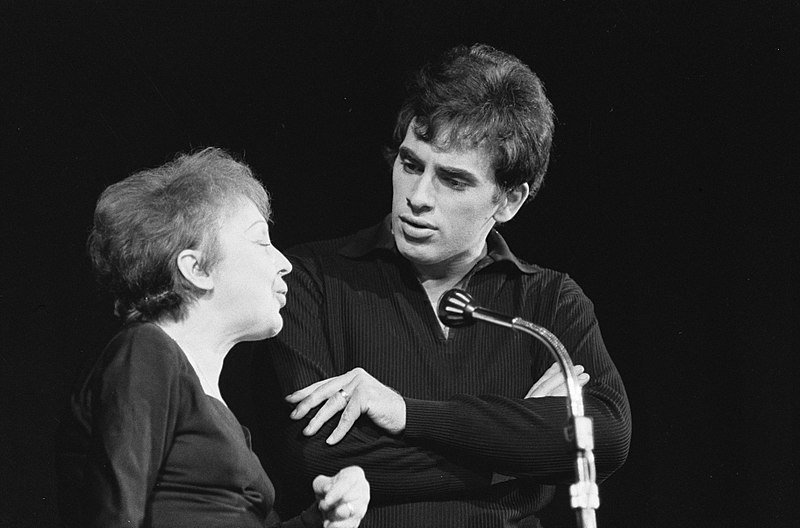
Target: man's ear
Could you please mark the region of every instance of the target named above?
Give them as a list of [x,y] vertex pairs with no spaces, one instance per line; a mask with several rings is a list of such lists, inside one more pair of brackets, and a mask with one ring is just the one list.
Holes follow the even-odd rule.
[[213,279],[200,265],[200,261],[201,253],[196,250],[187,250],[181,251],[177,258],[178,267],[181,273],[187,280],[200,289],[209,291],[213,289]]
[[499,207],[493,216],[494,220],[499,223],[503,223],[509,221],[515,216],[527,199],[530,193],[530,188],[528,183],[524,183],[510,191],[505,192],[501,199]]

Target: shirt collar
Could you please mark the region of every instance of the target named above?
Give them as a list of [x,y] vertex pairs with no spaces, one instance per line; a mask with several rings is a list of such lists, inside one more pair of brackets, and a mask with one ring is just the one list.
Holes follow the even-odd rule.
[[[348,258],[359,259],[365,257],[374,252],[389,252],[399,256],[391,230],[391,215],[387,215],[382,222],[374,226],[362,230],[353,235],[348,242],[339,249],[339,254]],[[506,261],[512,263],[523,273],[531,274],[536,272],[536,268],[517,258],[511,251],[508,245],[497,230],[492,229],[487,238],[488,254],[476,264],[474,272],[493,263]]]

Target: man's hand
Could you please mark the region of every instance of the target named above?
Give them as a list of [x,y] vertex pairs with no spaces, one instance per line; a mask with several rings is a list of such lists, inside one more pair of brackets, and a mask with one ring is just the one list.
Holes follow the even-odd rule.
[[[567,396],[567,386],[558,363],[554,363],[531,388],[524,398],[535,398],[551,396]],[[582,388],[588,382],[590,378],[589,374],[584,372],[584,367],[581,365],[574,365],[574,373],[577,375],[579,384]]]
[[370,488],[362,469],[357,466],[352,466],[342,469],[332,477],[320,475],[314,479],[312,486],[318,502],[306,511],[304,517],[313,519],[314,524],[321,522],[323,528],[354,528],[358,526],[366,513],[370,497]]
[[289,416],[297,421],[307,415],[310,410],[325,402],[303,431],[306,436],[310,436],[318,432],[322,425],[341,410],[341,417],[337,426],[326,440],[329,445],[335,444],[341,440],[361,415],[366,414],[375,424],[391,434],[396,434],[405,430],[406,416],[406,406],[402,396],[373,377],[362,368],[356,368],[344,374],[320,381],[287,396],[286,401],[295,405],[295,409]]

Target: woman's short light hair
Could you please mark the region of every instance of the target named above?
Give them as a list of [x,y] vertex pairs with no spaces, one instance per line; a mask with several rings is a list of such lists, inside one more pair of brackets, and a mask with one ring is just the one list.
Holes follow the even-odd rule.
[[179,320],[185,315],[187,306],[203,292],[184,278],[177,265],[177,258],[181,251],[188,249],[199,250],[202,254],[200,265],[206,271],[210,271],[220,259],[220,250],[217,237],[224,219],[243,199],[252,201],[267,221],[271,220],[269,195],[247,165],[218,148],[207,148],[192,154],[181,154],[161,167],[140,171],[105,189],[97,202],[92,230],[88,240],[88,250],[98,282],[115,297],[115,313],[125,321],[156,321],[166,317]]

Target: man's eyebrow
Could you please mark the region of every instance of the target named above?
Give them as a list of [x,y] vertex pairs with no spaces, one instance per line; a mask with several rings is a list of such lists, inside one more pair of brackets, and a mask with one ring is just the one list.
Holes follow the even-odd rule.
[[436,169],[437,174],[443,175],[451,177],[456,177],[471,181],[476,181],[477,177],[471,172],[465,169],[458,168],[454,167],[444,166],[437,166]]
[[412,161],[419,162],[420,158],[409,148],[405,146],[401,146],[398,152],[401,157],[412,160]]
[[[477,177],[471,172],[465,169],[448,166],[436,166],[435,170],[437,174],[450,177],[456,177],[471,181],[476,181]],[[418,163],[422,163],[419,157],[409,148],[405,146],[401,146],[398,151],[398,154],[403,158]]]

